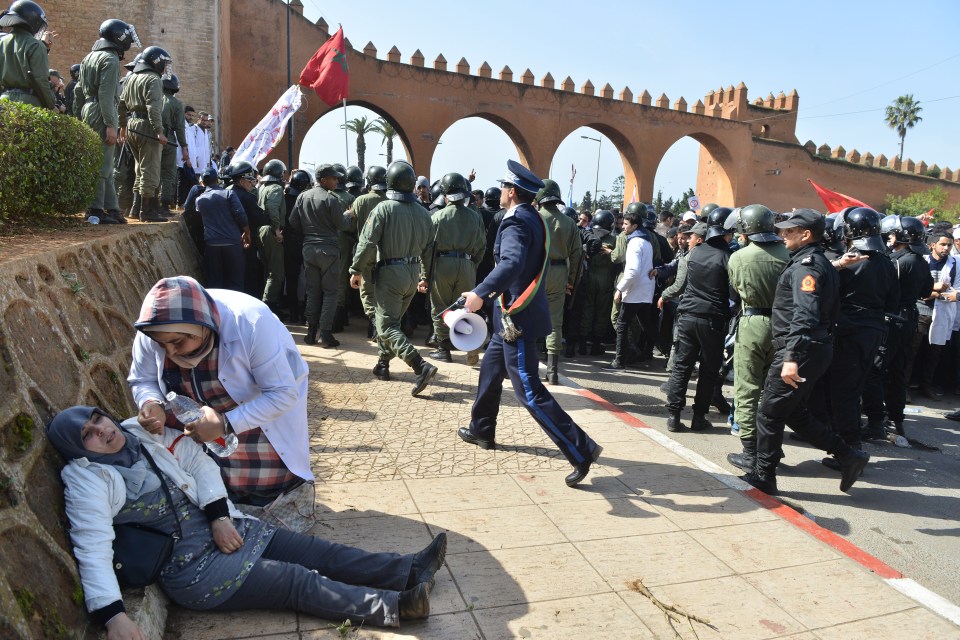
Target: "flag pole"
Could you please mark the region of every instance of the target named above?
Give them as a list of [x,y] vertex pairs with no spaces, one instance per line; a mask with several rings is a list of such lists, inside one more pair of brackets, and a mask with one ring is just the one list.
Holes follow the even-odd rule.
[[346,165],[349,166],[350,165],[349,158],[349,151],[348,132],[347,125],[346,98],[343,99],[344,117],[345,146],[346,160]]

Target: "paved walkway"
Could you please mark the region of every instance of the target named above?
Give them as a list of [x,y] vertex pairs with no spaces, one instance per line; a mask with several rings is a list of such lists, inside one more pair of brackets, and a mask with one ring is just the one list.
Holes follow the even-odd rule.
[[[378,639],[627,638],[843,639],[901,637],[913,640],[960,638],[960,629],[905,594],[894,570],[844,547],[827,532],[759,492],[744,493],[742,483],[700,459],[653,430],[636,428],[637,418],[613,412],[588,394],[564,385],[552,389],[560,402],[605,450],[583,486],[569,490],[562,481],[571,468],[506,388],[494,452],[461,443],[454,430],[467,422],[478,373],[462,362],[442,366],[434,383],[417,399],[409,395],[414,374],[395,360],[390,383],[376,380],[371,374],[376,352],[354,326],[339,337],[343,350],[300,347],[311,368],[309,409],[319,520],[313,534],[369,549],[410,552],[421,549],[439,531],[449,532],[448,566],[441,570],[431,599],[432,615],[428,621],[404,624],[400,630],[352,629],[341,637]],[[334,622],[291,613],[198,614],[171,607],[167,639],[218,640],[231,638],[312,639],[341,638]],[[661,603],[675,606],[710,623],[669,624],[663,612],[634,586],[639,579]],[[291,327],[299,344],[303,329]]]

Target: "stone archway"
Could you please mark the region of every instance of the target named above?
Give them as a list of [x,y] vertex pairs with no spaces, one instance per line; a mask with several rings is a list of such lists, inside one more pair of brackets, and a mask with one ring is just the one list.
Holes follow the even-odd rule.
[[[296,157],[299,158],[306,135],[321,119],[329,118],[336,114],[340,119],[337,123],[338,128],[342,126],[343,114],[338,112],[344,107],[340,106],[329,108],[321,103],[324,110],[315,116],[308,101],[308,107],[296,116],[298,134],[295,141]],[[371,111],[375,116],[382,118],[392,126],[397,134],[394,144],[399,140],[399,144],[403,146],[403,151],[409,161],[413,163],[410,139],[406,129],[402,126],[392,114],[378,105],[367,101],[357,100],[348,102],[349,107],[359,107]],[[324,160],[332,163],[333,157],[337,157],[339,153]],[[368,158],[366,165],[383,163],[372,162]],[[355,136],[351,132],[348,136]]]

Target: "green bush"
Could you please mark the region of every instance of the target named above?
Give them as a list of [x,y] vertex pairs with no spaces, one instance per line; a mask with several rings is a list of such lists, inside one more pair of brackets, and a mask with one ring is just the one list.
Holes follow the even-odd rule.
[[26,104],[0,100],[0,222],[35,223],[47,219],[67,217],[84,210],[93,198],[103,155],[100,137],[80,120]]
[[956,204],[949,207],[945,207],[948,196],[948,192],[938,186],[925,191],[912,193],[904,197],[900,197],[892,194],[887,194],[885,201],[886,213],[918,217],[933,209],[933,217],[935,221],[945,221],[955,224],[960,216],[960,204]]

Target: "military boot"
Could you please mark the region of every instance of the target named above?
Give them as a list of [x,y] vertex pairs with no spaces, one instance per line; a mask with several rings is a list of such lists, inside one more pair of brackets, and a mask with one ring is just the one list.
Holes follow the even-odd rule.
[[667,427],[668,431],[673,432],[681,432],[685,430],[685,426],[681,422],[680,413],[671,413],[667,421]]
[[309,345],[313,345],[317,343],[318,324],[309,324],[307,332],[304,338],[304,343]]
[[331,331],[325,330],[320,330],[320,343],[323,348],[334,348],[340,345],[340,343],[335,337]]
[[117,209],[111,209],[106,211],[106,216],[110,218],[118,224],[126,224],[127,222],[125,217],[121,210]]
[[551,385],[559,385],[559,377],[558,370],[560,354],[548,354],[546,382]]
[[420,358],[414,365],[414,371],[416,374],[414,385],[411,391],[411,395],[415,396],[424,390],[430,383],[438,371],[437,367]]
[[695,411],[691,423],[690,429],[693,431],[704,431],[712,428],[712,423],[706,418],[704,413],[699,413]]
[[887,440],[887,430],[883,420],[868,420],[868,421],[861,431],[861,438],[864,440]]
[[140,222],[166,222],[166,219],[158,213],[159,205],[156,196],[148,198],[142,198],[139,218]]
[[373,374],[380,380],[385,381],[390,381],[389,362],[381,357],[378,361],[373,370]]
[[131,207],[129,213],[127,217],[134,220],[139,220],[142,206],[142,196],[138,193],[134,192],[132,196],[132,202]]
[[778,490],[775,473],[756,470],[739,477],[756,488],[769,495],[778,495]]
[[429,358],[445,362],[452,363],[452,358],[451,351],[453,347],[452,343],[447,339],[440,340],[435,350],[428,353]]
[[741,439],[742,449],[742,453],[732,453],[727,455],[727,460],[730,464],[739,468],[749,473],[755,470],[756,463],[757,441],[753,438],[749,439]]
[[835,456],[840,465],[841,476],[840,491],[847,492],[861,475],[870,459],[869,453],[847,446],[846,449],[835,454]]

